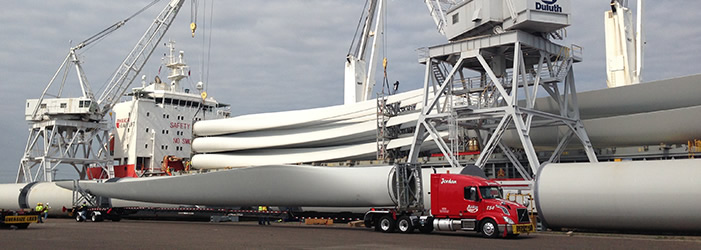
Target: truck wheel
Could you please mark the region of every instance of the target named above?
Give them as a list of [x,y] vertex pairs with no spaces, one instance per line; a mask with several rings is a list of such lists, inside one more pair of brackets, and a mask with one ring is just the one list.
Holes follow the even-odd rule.
[[425,224],[423,225],[419,225],[419,230],[421,233],[428,234],[432,232],[434,228],[433,227],[433,220],[432,218],[428,218],[425,222]]
[[497,225],[495,221],[491,219],[485,219],[481,224],[480,228],[480,232],[484,237],[489,238],[494,238],[498,236],[499,234],[499,230]]
[[102,215],[94,212],[92,213],[91,214],[91,218],[90,218],[92,222],[98,222],[103,221]]
[[27,229],[29,225],[29,223],[23,223],[21,224],[17,224],[17,228],[20,229]]
[[84,220],[81,216],[80,214],[79,214],[75,216],[76,222],[83,222]]
[[395,231],[396,229],[396,222],[392,217],[391,215],[385,215],[380,218],[379,223],[380,221],[379,225],[375,225],[380,227],[380,231],[384,232],[385,233],[391,233]]
[[409,216],[403,216],[401,217],[400,217],[397,223],[397,227],[399,231],[399,232],[408,234],[413,233],[414,229],[415,229]]

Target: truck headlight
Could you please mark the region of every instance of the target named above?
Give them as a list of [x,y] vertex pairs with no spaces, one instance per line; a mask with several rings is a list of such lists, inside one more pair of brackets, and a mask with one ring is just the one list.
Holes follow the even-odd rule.
[[513,222],[513,220],[506,216],[503,216],[503,219],[510,225],[516,224]]

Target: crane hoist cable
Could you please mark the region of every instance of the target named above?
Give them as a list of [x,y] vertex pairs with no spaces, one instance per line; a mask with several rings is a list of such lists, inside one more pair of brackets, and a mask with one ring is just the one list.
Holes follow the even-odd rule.
[[[142,13],[160,1],[161,0],[154,0],[141,9],[125,19],[120,21],[98,33],[94,35],[80,43],[76,46],[71,49],[74,50],[80,49],[91,44],[100,40],[109,34],[124,26],[124,24],[133,18]],[[108,83],[110,80],[108,77],[98,90],[98,92],[102,92],[106,88]],[[112,75],[116,74],[119,69],[115,69],[111,74]]]
[[86,39],[74,47],[73,49],[80,49],[92,43],[100,40],[114,31],[122,27],[127,22],[134,17],[140,14],[161,0],[155,0],[150,3],[132,15],[123,20],[121,20],[105,29]]
[[382,32],[382,40],[383,66],[384,75],[382,91],[384,95],[385,86],[386,87],[390,95],[391,93],[391,89],[389,85],[387,71],[388,62],[387,43],[387,5],[386,1],[383,1],[383,5],[382,9],[383,13],[380,13],[385,17],[381,18],[385,21],[381,24],[383,25]]
[[[366,0],[365,4],[362,11],[357,25],[356,30],[353,37],[351,44],[349,48],[348,55],[351,55],[357,37],[360,29],[361,29],[361,24],[363,20],[365,15],[365,11],[368,7],[369,0]],[[351,60],[349,59],[347,58],[347,60]]]
[[190,28],[192,32],[192,36],[194,39],[196,28],[197,30],[197,23],[198,5],[198,1],[196,0],[191,0],[191,19]]

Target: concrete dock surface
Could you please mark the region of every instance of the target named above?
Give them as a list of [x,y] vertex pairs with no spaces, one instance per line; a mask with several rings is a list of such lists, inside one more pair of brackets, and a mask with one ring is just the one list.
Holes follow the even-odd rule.
[[297,222],[274,223],[270,226],[261,226],[254,222],[227,222],[217,223],[192,221],[123,220],[119,222],[76,222],[70,219],[49,218],[47,222],[42,224],[32,224],[28,229],[22,230],[0,229],[0,241],[4,249],[66,249],[70,248],[95,249],[298,249],[463,249],[467,248],[490,249],[676,249],[701,249],[701,236],[618,234],[544,232],[534,233],[513,239],[486,239],[473,232],[435,232],[431,234],[389,234],[381,233],[362,227],[350,227],[346,224],[322,225],[307,225]]

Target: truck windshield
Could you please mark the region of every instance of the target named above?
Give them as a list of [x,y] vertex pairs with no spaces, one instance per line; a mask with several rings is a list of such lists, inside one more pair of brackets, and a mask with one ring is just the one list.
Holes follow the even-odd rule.
[[496,186],[484,186],[480,187],[480,192],[483,199],[492,199],[503,198],[502,194],[502,190],[500,187]]

